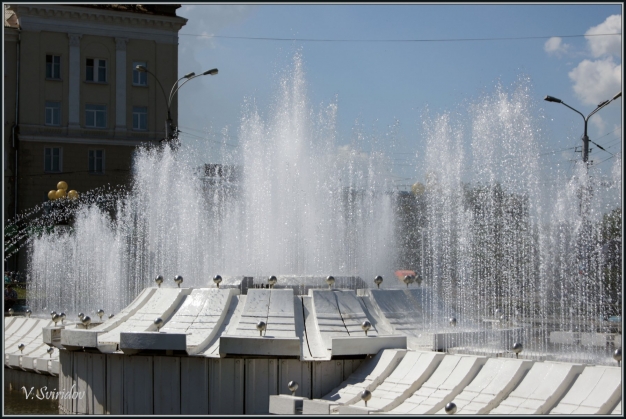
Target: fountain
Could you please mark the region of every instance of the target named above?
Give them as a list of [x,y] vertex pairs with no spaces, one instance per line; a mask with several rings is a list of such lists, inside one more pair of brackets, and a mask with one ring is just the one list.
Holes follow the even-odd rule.
[[[198,174],[192,150],[142,148],[136,153],[132,190],[116,196],[114,211],[77,201],[72,231],[39,236],[28,241],[30,293],[41,297],[28,302],[36,314],[54,307],[73,314],[97,304],[103,312],[118,313],[155,280],[159,288],[187,286],[227,288],[229,277],[254,278],[254,284],[280,289],[286,278],[306,278],[296,294],[304,294],[311,288],[331,290],[345,288],[342,278],[353,278],[354,288],[370,287],[371,291],[410,290],[416,310],[415,328],[425,335],[443,332],[455,337],[456,351],[491,354],[523,344],[525,356],[614,364],[604,336],[616,333],[602,317],[621,316],[621,282],[616,282],[606,244],[605,215],[621,202],[621,160],[616,160],[609,187],[577,165],[571,178],[558,178],[550,188],[544,184],[540,149],[545,139],[528,81],[523,79],[509,91],[502,87],[475,102],[458,122],[449,114],[423,117],[424,150],[416,166],[426,179],[409,198],[412,210],[419,215],[413,225],[400,225],[396,218],[397,195],[391,191],[390,160],[373,141],[369,154],[356,152],[367,145],[358,134],[348,153],[339,153],[335,127],[337,107],[334,103],[315,113],[308,103],[302,58],[297,54],[292,71],[282,79],[276,101],[265,116],[247,102],[239,133],[239,153],[222,152],[223,165],[237,168],[235,176],[204,182]],[[405,229],[414,232],[414,257],[403,260],[396,251],[396,232]],[[410,265],[418,275],[404,277],[404,282],[389,280],[399,261]],[[360,280],[385,274],[373,283]],[[177,285],[162,281],[169,276]]]

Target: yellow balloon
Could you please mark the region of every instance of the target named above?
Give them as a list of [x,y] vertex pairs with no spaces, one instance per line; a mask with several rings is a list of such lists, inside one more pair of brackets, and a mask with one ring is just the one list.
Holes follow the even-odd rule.
[[420,195],[425,192],[425,187],[422,183],[418,182],[417,182],[413,185],[412,186],[412,193],[415,195]]
[[53,200],[57,199],[56,196],[56,190],[51,190],[48,192],[48,196],[49,200]]
[[78,198],[78,192],[75,190],[70,190],[67,194],[68,198],[72,199],[73,200]]
[[66,190],[68,189],[68,184],[64,181],[59,181],[57,185],[57,189]]
[[65,189],[58,189],[55,193],[57,199],[65,198],[67,194]]

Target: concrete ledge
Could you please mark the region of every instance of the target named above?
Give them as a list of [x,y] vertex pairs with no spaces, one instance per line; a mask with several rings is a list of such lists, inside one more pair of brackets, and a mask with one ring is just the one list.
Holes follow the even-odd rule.
[[253,355],[282,356],[295,356],[300,357],[300,339],[296,337],[284,338],[279,338],[267,336],[262,337],[244,336],[222,336],[220,339],[219,351],[220,355],[224,354],[241,355]]
[[151,351],[155,350],[162,351],[181,351],[186,352],[186,334],[155,332],[120,332],[120,350],[126,354],[133,354],[142,351]]
[[52,326],[48,327],[44,327],[42,330],[42,336],[43,342],[49,345],[54,346],[58,345],[61,339],[61,334],[65,327],[63,326]]
[[407,337],[402,335],[379,336],[368,337],[364,336],[358,337],[331,337],[331,352],[332,356],[352,355],[361,355],[376,354],[382,350],[387,349],[407,349]]
[[303,415],[329,415],[331,406],[337,405],[333,402],[322,400],[316,399],[314,400],[303,400],[303,412],[302,410]]
[[69,350],[78,350],[84,348],[98,348],[98,343],[97,339],[99,333],[104,333],[101,331],[91,331],[84,329],[65,329],[60,332],[60,345]]
[[351,406],[337,406],[337,414],[342,415],[366,415],[372,412],[377,412],[381,410],[376,408],[371,407],[359,406]]
[[302,414],[303,408],[303,401],[307,399],[303,397],[285,395],[270,395],[269,406],[269,413],[272,414],[289,415]]
[[11,368],[16,369],[22,369],[22,355],[14,354],[8,354],[6,360],[7,358],[6,365],[7,365]]

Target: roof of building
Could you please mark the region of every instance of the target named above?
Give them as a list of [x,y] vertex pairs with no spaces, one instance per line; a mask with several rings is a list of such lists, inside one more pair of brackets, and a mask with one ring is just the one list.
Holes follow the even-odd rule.
[[180,8],[181,4],[107,4],[78,4],[72,6],[82,7],[97,8],[120,11],[139,13],[157,15],[176,17],[176,9]]
[[4,28],[8,27],[17,28],[18,26],[18,21],[14,11],[9,9],[8,9],[7,5],[5,5],[4,10]]

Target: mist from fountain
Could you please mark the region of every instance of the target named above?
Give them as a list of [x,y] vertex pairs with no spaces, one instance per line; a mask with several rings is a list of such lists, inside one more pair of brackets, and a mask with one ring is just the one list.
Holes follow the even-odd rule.
[[[491,353],[512,348],[517,341],[524,342],[524,353],[573,361],[600,362],[609,357],[606,347],[590,342],[608,325],[602,316],[621,315],[621,281],[615,284],[603,225],[608,212],[621,206],[621,159],[616,157],[609,181],[576,163],[572,176],[554,169],[547,180],[542,154],[548,142],[528,79],[522,78],[509,89],[501,87],[470,104],[465,114],[424,115],[422,126],[424,148],[416,168],[424,174],[424,188],[417,188],[414,201],[421,220],[417,225],[399,226],[394,216],[397,204],[389,174],[391,159],[377,148],[386,138],[367,141],[358,133],[351,147],[339,151],[335,122],[338,109],[333,103],[315,112],[308,102],[302,56],[296,55],[292,69],[282,78],[275,102],[264,117],[250,100],[246,103],[238,135],[239,148],[221,155],[224,173],[204,177],[192,159],[193,150],[140,149],[135,158],[132,190],[117,201],[114,217],[92,205],[81,206],[71,234],[44,235],[30,241],[30,277],[33,311],[63,310],[67,313],[103,308],[107,313],[119,311],[159,274],[173,287],[171,277],[182,274],[188,287],[208,287],[214,274],[265,277],[270,275],[335,276],[359,276],[369,283],[377,274],[390,275],[397,268],[414,268],[424,279],[417,297],[423,314],[415,323],[423,332],[512,330],[497,342],[488,342],[485,333],[465,334],[458,346]],[[405,228],[417,230],[416,257],[398,266],[397,237]],[[577,344],[561,343],[552,332],[565,332],[579,340]],[[406,287],[387,276],[382,288]],[[370,153],[356,152],[369,147]]]
[[108,313],[120,311],[145,287],[153,286],[156,275],[163,275],[167,282],[176,275],[183,275],[186,287],[211,287],[213,275],[265,278],[271,275],[346,276],[370,277],[373,272],[393,272],[393,197],[388,158],[374,148],[370,154],[359,153],[357,147],[367,146],[365,139],[357,139],[353,147],[339,154],[335,138],[336,105],[332,104],[316,112],[308,105],[302,58],[297,54],[292,70],[282,78],[278,94],[266,121],[252,105],[245,110],[239,134],[240,150],[222,155],[223,171],[235,171],[234,176],[207,179],[195,164],[190,151],[148,148],[140,149],[135,157],[132,191],[119,201],[113,218],[93,205],[78,210],[72,234],[46,235],[32,241],[29,273],[32,294],[38,297],[29,302],[34,312],[45,312],[53,307],[69,313],[102,308]]

